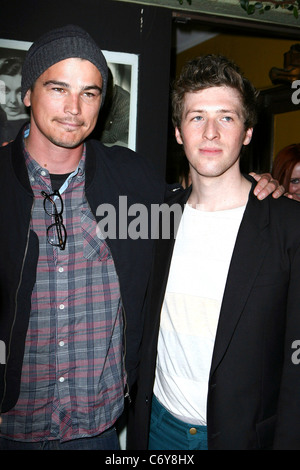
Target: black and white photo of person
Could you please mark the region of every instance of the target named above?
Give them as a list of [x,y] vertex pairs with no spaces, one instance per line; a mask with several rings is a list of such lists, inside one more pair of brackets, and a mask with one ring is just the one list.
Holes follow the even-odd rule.
[[0,58],[0,81],[1,85],[0,108],[0,145],[4,145],[15,138],[23,123],[29,120],[29,118],[24,105],[21,99],[21,75],[23,59],[21,57],[14,56],[10,57]]
[[108,81],[106,98],[103,109],[104,116],[98,122],[94,132],[94,136],[107,146],[114,145],[128,146],[129,132],[130,108],[130,83],[131,79],[130,75],[130,66],[125,64],[120,64],[108,63]]

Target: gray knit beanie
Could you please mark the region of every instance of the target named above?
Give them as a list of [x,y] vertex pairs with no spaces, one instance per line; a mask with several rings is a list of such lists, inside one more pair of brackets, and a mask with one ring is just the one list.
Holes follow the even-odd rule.
[[41,74],[54,64],[68,58],[80,58],[88,60],[96,66],[101,74],[103,83],[102,90],[102,98],[101,105],[103,105],[105,97],[107,85],[108,70],[106,60],[100,48],[86,31],[75,25],[68,25],[53,30],[44,34],[32,44],[28,51],[23,65],[22,74],[21,94],[22,102],[27,91],[35,82]]

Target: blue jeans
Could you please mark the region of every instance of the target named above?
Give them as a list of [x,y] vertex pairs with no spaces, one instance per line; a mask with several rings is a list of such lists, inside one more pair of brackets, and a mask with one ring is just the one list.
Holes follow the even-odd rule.
[[207,430],[206,426],[195,425],[186,423],[179,420],[169,413],[153,395],[152,406],[151,419],[148,450],[207,450]]
[[60,442],[59,440],[52,440],[36,442],[22,442],[4,438],[0,438],[0,450],[118,450],[120,449],[118,437],[115,428],[110,428],[110,429],[97,436],[85,438],[79,438],[64,442]]

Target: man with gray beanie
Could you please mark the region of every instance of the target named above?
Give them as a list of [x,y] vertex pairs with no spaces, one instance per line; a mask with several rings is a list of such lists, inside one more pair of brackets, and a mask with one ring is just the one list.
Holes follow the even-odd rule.
[[[124,400],[136,379],[143,324],[143,306],[150,270],[153,246],[151,220],[146,219],[148,232],[138,236],[130,236],[129,225],[136,220],[129,209],[143,206],[144,213],[151,214],[151,204],[159,205],[164,201],[165,185],[141,156],[123,147],[106,147],[98,141],[86,139],[93,129],[105,96],[107,81],[107,66],[103,54],[90,35],[77,26],[69,25],[46,33],[30,47],[24,64],[22,82],[22,97],[25,105],[31,108],[30,122],[23,127],[15,141],[0,149],[1,226],[0,239],[0,395],[0,449],[118,449],[119,445],[114,424],[123,412]],[[105,232],[107,209],[114,209],[113,227]],[[275,188],[271,183],[265,193]]]
[[142,327],[142,309],[150,268],[152,239],[134,239],[122,236],[110,234],[106,237],[98,231],[105,214],[102,208],[109,205],[116,210],[116,224],[119,220],[119,196],[126,197],[127,205],[142,204],[150,211],[150,203],[161,204],[166,187],[142,157],[123,147],[106,147],[99,142],[85,140],[94,128],[105,94],[107,83],[107,63],[101,51],[90,35],[77,26],[70,25],[46,33],[31,46],[24,63],[22,82],[22,97],[26,106],[31,107],[31,122],[21,130],[16,140],[0,150],[0,185],[4,196],[0,205],[1,220],[5,221],[0,237],[0,342],[6,349],[5,360],[0,360],[0,410],[2,421],[0,429],[0,449],[117,449],[119,444],[114,424],[123,412],[124,398],[135,380]]

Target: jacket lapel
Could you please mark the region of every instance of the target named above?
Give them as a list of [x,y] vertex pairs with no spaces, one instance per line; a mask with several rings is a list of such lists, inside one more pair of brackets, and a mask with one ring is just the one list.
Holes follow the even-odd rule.
[[268,239],[266,227],[269,223],[269,205],[268,200],[259,202],[253,194],[253,187],[252,187],[245,213],[242,220],[229,269],[227,280],[222,303],[214,348],[210,374],[212,375],[222,359],[234,333],[236,325],[239,320],[257,274],[263,262],[268,245]]

